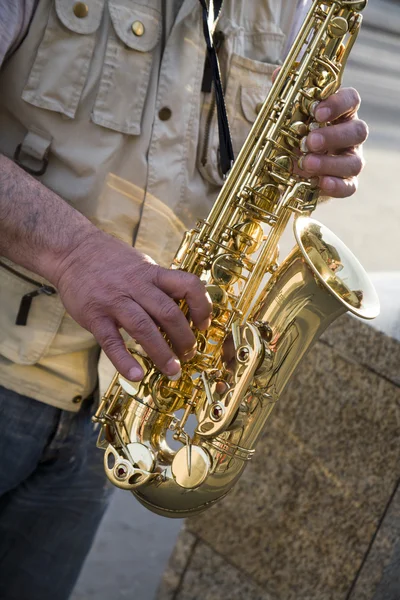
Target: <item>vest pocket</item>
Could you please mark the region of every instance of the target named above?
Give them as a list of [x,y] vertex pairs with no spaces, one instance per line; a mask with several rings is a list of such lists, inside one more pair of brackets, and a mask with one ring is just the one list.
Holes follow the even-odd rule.
[[[230,127],[235,159],[242,147],[256,118],[259,104],[264,102],[272,85],[272,74],[278,65],[257,61],[232,53],[225,93],[225,101]],[[223,181],[219,166],[219,145],[217,111],[212,94],[206,94],[207,98],[203,105],[200,126],[200,141],[197,165],[200,172],[205,179],[214,185],[221,186]]]
[[101,21],[105,0],[84,0],[88,10],[86,16],[76,16],[74,12],[74,4],[69,0],[56,0],[51,9],[43,38],[40,44],[28,79],[21,97],[27,102],[35,106],[63,114],[74,119],[86,80],[95,45],[95,37]]
[[[54,288],[42,284],[38,277],[6,260],[2,259],[4,266],[0,263],[0,354],[12,362],[23,365],[33,365],[41,359],[51,344],[59,328],[65,309],[58,294],[36,293],[46,287],[49,291]],[[32,298],[25,325],[16,325],[17,320],[21,318],[21,306],[22,298]]]
[[127,134],[136,135],[140,134],[143,109],[147,93],[153,56],[152,51],[159,41],[161,30],[161,16],[159,12],[147,6],[128,0],[108,0],[109,11],[112,23],[110,27],[100,84],[92,114],[92,120],[97,124],[110,129]]

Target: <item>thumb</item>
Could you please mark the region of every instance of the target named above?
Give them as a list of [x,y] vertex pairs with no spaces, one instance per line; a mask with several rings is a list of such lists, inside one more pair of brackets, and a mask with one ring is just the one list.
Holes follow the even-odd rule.
[[278,74],[281,69],[281,67],[279,67],[275,69],[272,75],[272,82],[274,83]]

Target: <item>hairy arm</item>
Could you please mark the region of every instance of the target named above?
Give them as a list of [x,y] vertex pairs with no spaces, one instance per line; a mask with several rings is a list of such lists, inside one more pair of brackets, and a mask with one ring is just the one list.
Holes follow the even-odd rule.
[[11,161],[0,154],[0,254],[55,283],[56,273],[60,261],[89,236],[99,231],[82,215],[50,190],[26,173]]

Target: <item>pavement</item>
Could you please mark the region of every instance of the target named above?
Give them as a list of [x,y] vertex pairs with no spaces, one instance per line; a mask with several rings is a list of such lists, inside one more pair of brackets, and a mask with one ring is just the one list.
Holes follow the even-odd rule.
[[90,554],[87,560],[71,600],[153,600],[162,574],[183,523],[182,519],[169,519],[155,515],[141,506],[131,493],[116,489],[112,501],[101,526]]
[[[363,100],[361,116],[370,126],[370,136],[365,149],[367,164],[356,196],[351,199],[331,201],[318,208],[315,216],[337,234],[353,251],[376,282],[383,306],[379,327],[390,332],[393,327],[393,310],[399,312],[398,296],[394,292],[394,284],[400,290],[400,204],[397,177],[400,172],[400,112],[399,108],[400,88],[400,3],[389,0],[372,0],[365,14],[365,26],[352,53],[345,76],[345,84],[358,88]],[[117,490],[102,524],[71,600],[153,600],[161,576],[182,524],[181,520],[169,520],[152,514],[142,507],[129,493]]]

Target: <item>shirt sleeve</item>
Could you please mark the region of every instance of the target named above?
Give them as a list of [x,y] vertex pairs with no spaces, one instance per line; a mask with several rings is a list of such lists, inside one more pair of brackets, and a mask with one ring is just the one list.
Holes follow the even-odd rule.
[[0,0],[0,66],[4,60],[18,45],[22,40],[27,31],[38,0]]

